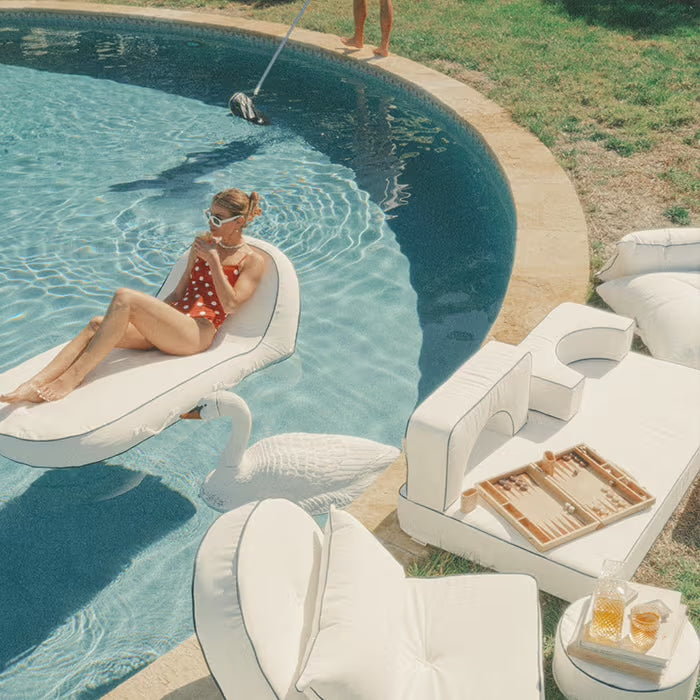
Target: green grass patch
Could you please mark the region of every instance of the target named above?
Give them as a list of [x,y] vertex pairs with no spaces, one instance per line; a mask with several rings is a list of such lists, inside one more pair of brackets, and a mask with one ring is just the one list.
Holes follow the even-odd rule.
[[690,211],[686,207],[679,205],[675,205],[666,209],[662,214],[673,223],[682,226],[690,225],[691,221]]
[[430,554],[426,558],[413,563],[408,567],[407,574],[414,577],[429,577],[478,573],[486,572],[490,570],[472,561],[438,549],[431,548]]
[[676,192],[683,194],[693,209],[700,209],[700,164],[693,162],[691,163],[679,163],[676,167],[672,167],[659,174],[660,178],[668,182]]
[[634,139],[626,139],[615,136],[611,136],[605,139],[604,145],[607,150],[615,151],[622,156],[628,157],[640,151],[648,150],[652,145],[650,140],[646,138]]
[[605,261],[604,252],[604,244],[600,241],[594,241],[591,245],[590,266],[592,272],[599,270],[603,265]]

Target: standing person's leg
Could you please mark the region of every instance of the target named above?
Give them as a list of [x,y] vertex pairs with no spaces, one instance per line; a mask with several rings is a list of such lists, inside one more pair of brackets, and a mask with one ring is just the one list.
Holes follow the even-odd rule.
[[392,0],[380,0],[380,15],[381,37],[381,46],[374,50],[375,55],[385,56],[389,56],[389,47],[390,37],[393,26],[393,20],[394,16]]
[[367,15],[367,0],[353,0],[354,34],[352,37],[341,39],[345,45],[361,49],[364,45],[364,27]]
[[92,370],[117,346],[143,349],[153,346],[168,354],[181,355],[195,354],[208,348],[216,332],[212,323],[205,321],[198,321],[185,315],[163,302],[149,295],[129,289],[119,289],[115,295],[104,319],[82,353],[62,374],[37,390],[39,395],[46,400],[57,400],[64,397],[77,387]]

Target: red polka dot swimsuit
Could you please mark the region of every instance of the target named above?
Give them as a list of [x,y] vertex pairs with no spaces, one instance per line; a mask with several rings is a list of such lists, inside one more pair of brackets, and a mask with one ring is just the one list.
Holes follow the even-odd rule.
[[[217,294],[213,280],[211,270],[207,262],[197,257],[190,274],[190,279],[181,300],[170,303],[174,308],[186,315],[196,318],[203,318],[211,321],[217,330],[226,319],[227,315]],[[246,258],[244,257],[236,265],[223,266],[223,270],[232,288],[237,283],[240,273],[240,264]]]

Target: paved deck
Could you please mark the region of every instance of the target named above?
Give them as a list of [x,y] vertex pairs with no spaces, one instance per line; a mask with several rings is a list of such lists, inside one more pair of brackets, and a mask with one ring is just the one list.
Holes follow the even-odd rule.
[[[398,56],[376,58],[369,47],[356,51],[343,46],[338,37],[296,28],[289,42],[346,60],[365,63],[367,67],[392,78],[462,119],[478,132],[501,166],[512,193],[517,217],[516,249],[513,270],[503,306],[488,338],[516,344],[553,308],[565,301],[585,302],[589,276],[588,235],[583,211],[572,184],[551,153],[536,137],[514,123],[508,112],[473,89],[430,68]],[[128,680],[105,697],[111,700],[208,700],[222,697],[209,673],[196,640],[192,637]],[[54,0],[2,0],[0,10],[34,10],[157,19],[206,27],[226,28],[267,37],[284,37],[288,26],[211,13],[93,4]],[[387,547],[404,565],[422,555],[426,550],[400,531],[396,514],[397,491],[405,479],[405,463],[402,456],[349,508]]]

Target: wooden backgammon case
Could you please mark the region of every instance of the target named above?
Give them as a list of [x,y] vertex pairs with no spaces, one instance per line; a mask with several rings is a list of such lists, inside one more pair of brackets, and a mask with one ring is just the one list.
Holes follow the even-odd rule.
[[543,459],[483,481],[462,494],[461,510],[467,514],[481,501],[493,509],[541,551],[545,551],[602,527],[652,505],[656,499],[622,469],[604,459],[584,443],[558,453],[546,452]]

